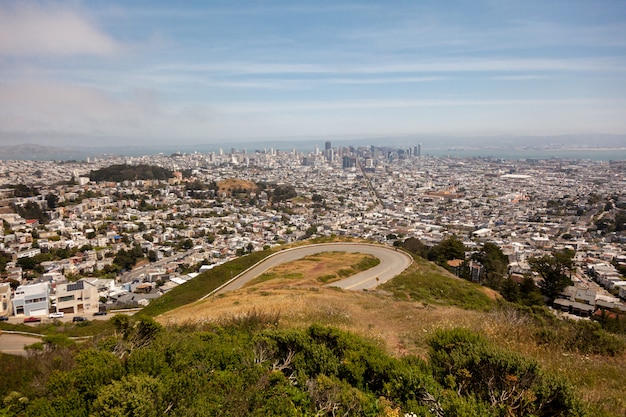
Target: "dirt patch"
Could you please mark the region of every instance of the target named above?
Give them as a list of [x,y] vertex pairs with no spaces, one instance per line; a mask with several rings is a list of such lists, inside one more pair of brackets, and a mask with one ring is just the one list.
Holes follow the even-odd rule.
[[274,289],[286,286],[292,287],[302,287],[319,286],[340,279],[337,273],[340,270],[347,268],[360,262],[367,258],[374,258],[370,255],[366,255],[358,253],[349,253],[327,252],[305,257],[295,261],[279,265],[267,271],[259,277],[251,281],[246,287],[254,287],[259,289],[270,288]]
[[497,300],[502,298],[502,296],[496,291],[492,289],[487,287],[483,287],[482,290],[487,296],[493,300]]

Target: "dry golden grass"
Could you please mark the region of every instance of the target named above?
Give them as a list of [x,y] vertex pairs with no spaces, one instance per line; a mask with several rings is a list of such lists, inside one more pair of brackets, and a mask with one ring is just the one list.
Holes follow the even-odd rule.
[[384,293],[374,291],[366,292],[351,292],[333,288],[296,286],[279,288],[274,285],[265,287],[261,284],[222,295],[192,304],[161,315],[157,319],[164,324],[182,324],[192,322],[218,322],[226,318],[244,315],[253,309],[270,313],[279,313],[281,318],[280,325],[286,327],[302,327],[317,323],[334,326],[357,333],[378,343],[391,353],[398,355],[409,353],[424,355],[424,342],[434,330],[443,327],[452,327],[464,324],[468,326],[474,321],[478,321],[479,314],[454,308],[441,308],[425,307],[418,303],[397,301]]
[[224,193],[231,194],[235,190],[244,190],[247,192],[254,192],[259,189],[254,182],[238,179],[231,178],[221,181],[217,183],[219,193]]
[[547,370],[567,377],[577,389],[581,398],[593,407],[591,415],[626,415],[626,398],[623,385],[623,374],[626,369],[626,355],[613,358],[588,356],[564,351],[547,346],[538,346],[533,339],[532,329],[523,319],[499,310],[489,313],[461,309],[456,307],[427,306],[411,301],[398,301],[382,291],[354,292],[331,288],[266,288],[255,286],[212,298],[166,313],[157,319],[164,324],[183,324],[193,322],[220,322],[238,316],[244,316],[253,310],[280,315],[280,327],[305,327],[313,323],[329,325],[353,332],[374,342],[389,353],[396,356],[411,354],[426,358],[428,351],[427,341],[437,329],[463,327],[483,334],[495,344],[536,360]]
[[270,272],[288,275],[301,275],[296,279],[286,279],[263,281],[236,291],[187,305],[159,316],[157,320],[163,324],[180,324],[204,322],[219,322],[248,314],[251,310],[280,315],[279,327],[306,327],[313,323],[334,326],[357,334],[373,341],[392,355],[400,356],[411,354],[426,358],[428,351],[427,342],[436,329],[462,327],[481,333],[497,345],[536,360],[547,370],[567,377],[577,389],[581,398],[591,407],[590,414],[603,416],[626,415],[626,398],[623,385],[623,375],[626,370],[626,354],[615,358],[588,356],[536,344],[534,337],[534,328],[527,317],[514,310],[498,309],[488,312],[461,309],[457,307],[428,305],[413,301],[402,301],[381,290],[357,292],[325,287],[318,282],[317,277],[337,272],[341,268],[359,261],[364,255],[358,255],[355,262],[345,254],[325,254],[318,256],[319,268],[310,260],[285,264]]

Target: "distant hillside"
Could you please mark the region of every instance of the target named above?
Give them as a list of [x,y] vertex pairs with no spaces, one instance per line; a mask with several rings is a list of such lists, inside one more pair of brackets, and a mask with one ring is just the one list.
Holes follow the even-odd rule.
[[220,194],[225,193],[229,195],[242,193],[247,194],[258,191],[258,186],[254,182],[238,179],[232,178],[217,182],[218,190]]
[[70,150],[66,148],[46,146],[36,144],[28,143],[26,144],[0,146],[0,160],[25,160],[54,159],[63,160],[80,158],[84,155],[74,149]]
[[116,182],[142,180],[165,180],[173,177],[172,171],[156,166],[142,164],[134,166],[123,164],[119,165],[114,165],[90,172],[89,176],[90,180],[97,182],[106,181]]

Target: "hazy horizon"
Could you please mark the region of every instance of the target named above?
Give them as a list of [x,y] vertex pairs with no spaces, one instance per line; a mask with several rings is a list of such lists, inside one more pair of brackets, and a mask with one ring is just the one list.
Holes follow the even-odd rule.
[[521,137],[505,136],[493,137],[411,136],[368,138],[313,138],[297,140],[261,140],[246,142],[202,143],[192,143],[188,144],[172,142],[167,144],[90,145],[70,145],[50,146],[34,143],[0,146],[0,160],[84,160],[105,155],[132,157],[147,156],[159,154],[223,152],[227,154],[233,150],[238,153],[246,152],[250,154],[272,150],[285,151],[295,150],[299,153],[308,154],[323,150],[326,142],[330,142],[334,149],[339,150],[344,147],[374,147],[393,150],[403,150],[421,145],[422,156],[449,157],[463,158],[468,157],[490,157],[513,160],[528,159],[548,159],[555,158],[575,160],[582,159],[605,161],[626,160],[626,143],[623,136],[602,135],[598,136],[561,136],[544,137]]

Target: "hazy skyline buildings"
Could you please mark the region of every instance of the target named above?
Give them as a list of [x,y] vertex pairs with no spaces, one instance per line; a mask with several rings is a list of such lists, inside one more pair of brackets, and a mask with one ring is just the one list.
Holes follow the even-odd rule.
[[215,143],[228,149],[233,143],[278,140],[312,140],[403,137],[409,135],[459,135],[469,137],[586,134],[626,134],[626,10],[622,2],[610,0],[588,1],[576,0],[509,2],[474,1],[318,2],[311,4],[279,1],[227,3],[219,2],[112,1],[72,2],[7,0],[0,3],[0,144],[154,146]]

